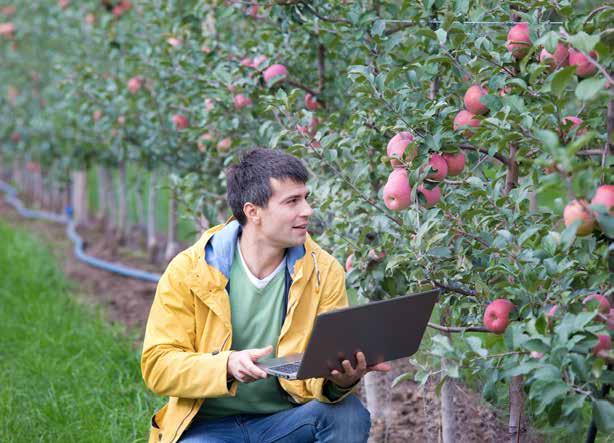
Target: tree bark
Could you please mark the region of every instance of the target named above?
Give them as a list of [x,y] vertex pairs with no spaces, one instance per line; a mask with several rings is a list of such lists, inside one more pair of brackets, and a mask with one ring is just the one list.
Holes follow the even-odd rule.
[[105,180],[107,184],[106,193],[105,197],[106,201],[105,205],[107,209],[107,217],[105,227],[105,237],[109,244],[113,243],[117,221],[117,201],[113,179],[113,176],[111,172],[108,168],[104,168],[101,173],[105,175]]
[[382,392],[378,389],[378,385],[383,375],[377,372],[369,372],[364,377],[364,385],[367,408],[369,410],[372,419],[380,419],[384,416],[381,396]]
[[72,183],[71,194],[71,203],[73,211],[73,217],[77,226],[82,226],[87,224],[88,220],[87,181],[87,171],[84,169],[80,170],[74,171],[71,174]]
[[155,223],[157,188],[157,172],[154,168],[150,174],[150,178],[148,194],[146,221],[147,243],[147,252],[150,263],[155,263],[158,247],[156,236],[156,223]]
[[516,144],[511,143],[509,149],[510,147],[508,162],[508,170],[506,178],[505,189],[505,195],[508,195],[511,190],[517,186],[518,182],[518,165],[516,159],[517,152],[518,148]]
[[109,180],[109,174],[107,169],[103,166],[99,166],[97,169],[98,181],[98,199],[97,218],[99,222],[102,226],[106,226],[108,222],[107,216],[108,208],[108,200],[107,202],[108,189],[110,185]]
[[513,376],[510,382],[509,389],[509,417],[508,430],[510,443],[516,443],[524,441],[524,433],[526,429],[526,419],[523,413],[524,402],[523,383],[522,376]]
[[165,261],[168,262],[175,256],[178,250],[178,245],[176,240],[177,224],[177,207],[176,190],[172,187],[169,202],[168,222],[167,239],[167,243],[165,253]]
[[[454,443],[456,439],[457,428],[454,403],[455,380],[449,377],[444,382],[441,391],[441,417],[442,439],[443,443]],[[444,374],[447,364],[446,359],[442,358],[441,363]],[[443,334],[451,340],[451,333],[445,333]]]
[[116,232],[116,240],[119,245],[123,245],[126,239],[127,219],[127,195],[126,172],[126,167],[124,162],[120,162],[118,170],[119,174],[118,187],[118,220]]

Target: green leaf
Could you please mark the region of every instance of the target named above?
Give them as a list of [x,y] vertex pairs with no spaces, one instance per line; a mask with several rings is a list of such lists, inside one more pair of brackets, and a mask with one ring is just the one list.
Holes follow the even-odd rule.
[[478,337],[474,336],[470,336],[465,338],[465,340],[475,354],[485,357],[488,355],[488,351],[482,347],[482,340]]
[[586,399],[586,395],[572,395],[566,397],[563,402],[562,407],[562,413],[566,416],[571,414],[576,411],[580,410],[583,406]]
[[559,140],[558,136],[555,132],[548,130],[536,130],[535,134],[538,139],[543,142],[545,148],[547,148],[550,153],[555,153],[557,148],[559,147]]
[[371,35],[376,36],[380,36],[384,33],[386,26],[386,21],[384,20],[376,20],[371,31]]
[[600,38],[599,35],[590,35],[582,31],[575,35],[570,35],[568,38],[569,43],[576,49],[583,52],[588,53],[594,49]]
[[412,380],[414,376],[415,375],[410,372],[399,375],[395,378],[392,383],[391,385],[392,389],[400,383],[405,381]]
[[579,83],[578,84],[575,91],[575,95],[579,100],[588,101],[592,100],[600,91],[604,90],[603,87],[605,84],[605,78],[596,77],[592,77],[584,80]]
[[597,426],[597,429],[603,432],[610,432],[614,431],[614,404],[607,400],[593,400],[593,417]]
[[447,37],[447,33],[444,29],[440,28],[436,30],[435,33],[436,34],[440,44],[443,45],[445,44]]
[[598,212],[596,212],[597,221],[600,227],[602,232],[610,239],[614,239],[614,216],[612,216]]
[[552,92],[557,96],[560,97],[569,83],[575,77],[575,73],[576,67],[572,66],[559,70],[552,76],[551,85]]
[[506,377],[510,377],[527,374],[532,371],[542,366],[542,362],[528,361],[515,366],[511,368],[504,371],[503,376]]

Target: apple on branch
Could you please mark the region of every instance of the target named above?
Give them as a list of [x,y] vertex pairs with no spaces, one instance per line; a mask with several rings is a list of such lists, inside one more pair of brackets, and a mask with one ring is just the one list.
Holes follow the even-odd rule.
[[509,316],[510,312],[515,308],[514,304],[510,301],[506,299],[496,299],[488,305],[484,313],[483,321],[485,328],[494,333],[499,334],[504,333],[510,321]]

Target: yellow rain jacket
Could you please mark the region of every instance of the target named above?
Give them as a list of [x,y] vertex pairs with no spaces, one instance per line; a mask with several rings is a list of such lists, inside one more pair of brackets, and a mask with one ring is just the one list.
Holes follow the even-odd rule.
[[[227,361],[232,348],[231,310],[226,287],[238,236],[242,228],[235,219],[224,224],[211,228],[192,246],[179,254],[173,259],[159,281],[147,324],[141,361],[142,375],[147,386],[158,395],[170,397],[168,403],[153,416],[149,443],[175,443],[187,428],[201,406],[206,407],[206,398],[235,395],[238,385],[237,380],[227,385]],[[308,236],[305,244],[287,250],[286,312],[275,354],[281,356],[305,351],[317,314],[348,305],[343,268],[332,256],[323,250]],[[279,382],[291,401],[301,404],[314,399],[328,403],[332,402],[322,394],[324,378],[291,381],[279,378]]]

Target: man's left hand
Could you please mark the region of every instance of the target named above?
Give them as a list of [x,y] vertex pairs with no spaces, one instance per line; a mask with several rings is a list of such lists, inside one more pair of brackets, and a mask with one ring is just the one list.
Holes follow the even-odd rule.
[[353,368],[351,362],[345,359],[342,363],[343,372],[336,370],[332,370],[330,374],[326,378],[334,383],[341,388],[349,388],[355,384],[367,373],[372,371],[383,372],[387,372],[391,370],[390,364],[386,363],[379,363],[375,365],[367,367],[364,353],[358,352],[356,356],[357,363],[356,368]]

